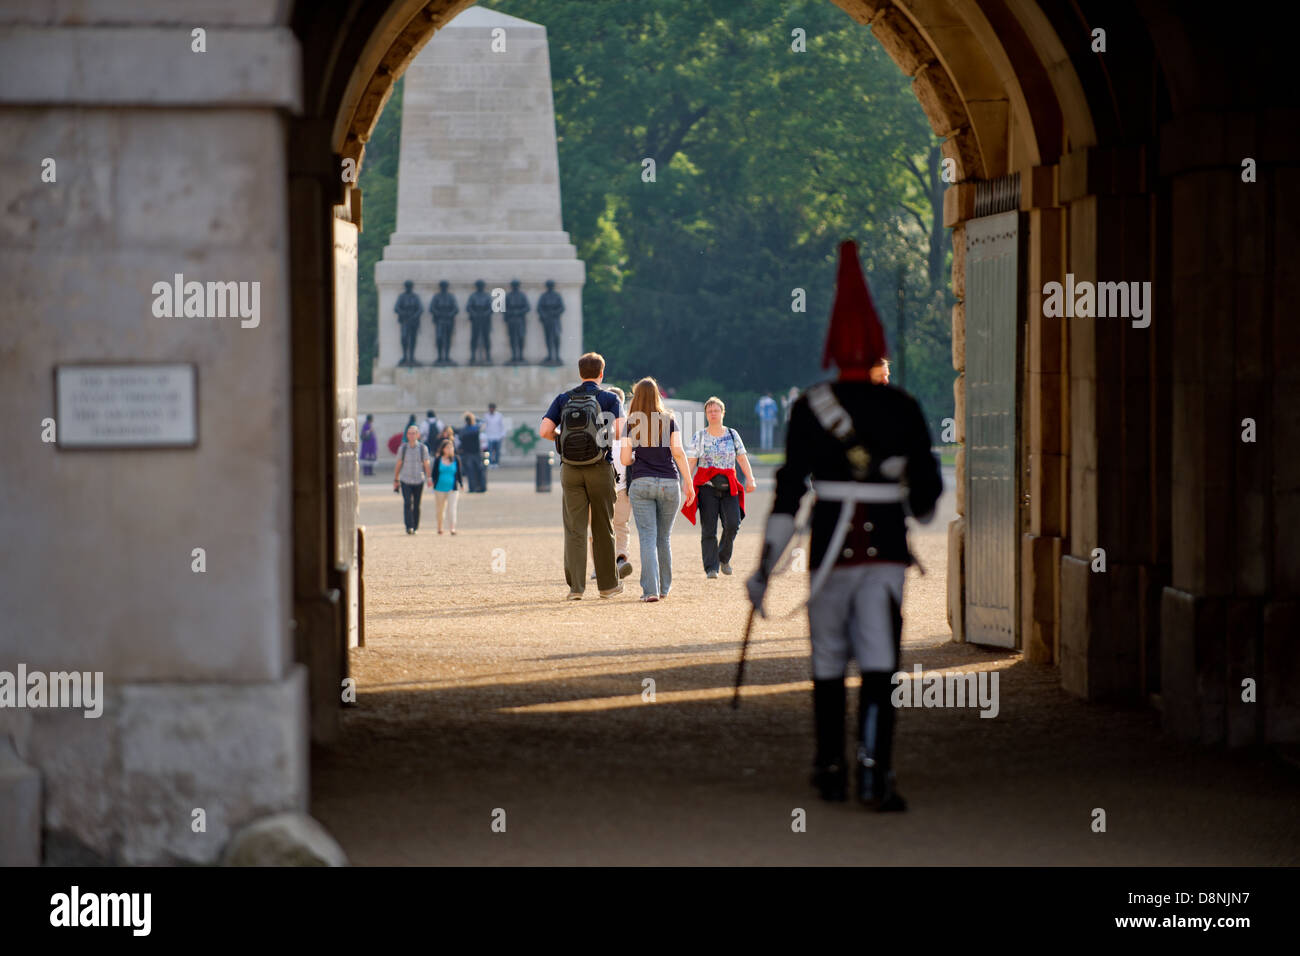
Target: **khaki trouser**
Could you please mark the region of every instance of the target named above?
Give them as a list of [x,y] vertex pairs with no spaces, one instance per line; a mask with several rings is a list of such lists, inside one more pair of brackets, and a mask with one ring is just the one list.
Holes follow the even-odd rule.
[[631,502],[626,488],[617,490],[613,513],[612,521],[615,538],[615,555],[627,558],[630,535]]
[[579,466],[563,464],[561,470],[565,540],[564,564],[566,582],[572,592],[583,593],[587,580],[586,568],[588,529],[590,523],[593,556],[599,591],[613,590],[618,584],[615,562],[615,543],[612,523],[615,499],[615,471],[611,462],[602,461],[591,465]]

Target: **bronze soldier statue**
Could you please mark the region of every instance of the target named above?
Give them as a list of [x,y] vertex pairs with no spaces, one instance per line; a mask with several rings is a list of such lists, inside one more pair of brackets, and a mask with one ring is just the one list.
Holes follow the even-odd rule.
[[520,289],[520,280],[511,280],[511,291],[507,294],[505,302],[505,319],[509,335],[512,354],[510,364],[522,364],[524,360],[524,348],[526,315],[530,307],[527,296]]
[[[485,281],[480,279],[475,282],[475,292],[470,295],[467,301],[467,310],[472,326],[471,353],[471,365],[492,365],[490,353],[491,315],[491,297],[485,290]],[[480,359],[480,347],[483,352]]]
[[537,311],[544,328],[547,354],[544,364],[557,365],[562,364],[559,354],[561,331],[560,317],[565,308],[561,295],[554,291],[555,280],[546,280],[546,291],[540,296],[537,305]]
[[398,296],[394,307],[401,329],[402,358],[398,366],[415,366],[419,365],[414,356],[419,327],[419,322],[423,307],[418,296],[413,291],[413,282],[409,279],[404,283],[405,291]]
[[436,336],[437,358],[435,364],[441,366],[456,365],[449,355],[454,327],[454,321],[459,309],[455,296],[448,291],[449,284],[445,279],[439,282],[440,291],[433,296],[430,306]]

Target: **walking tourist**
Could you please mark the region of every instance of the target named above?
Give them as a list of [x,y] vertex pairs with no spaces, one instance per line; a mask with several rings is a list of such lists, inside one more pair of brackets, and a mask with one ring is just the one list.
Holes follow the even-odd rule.
[[412,424],[406,430],[406,442],[399,447],[394,477],[394,491],[402,491],[406,534],[414,534],[418,529],[420,514],[420,504],[424,482],[431,477],[430,453],[427,446],[419,440],[418,425]]
[[373,414],[368,414],[361,430],[361,443],[360,458],[362,462],[362,469],[363,475],[371,477],[374,473],[373,468],[378,456],[377,450],[378,444]]
[[[623,439],[614,439],[611,447],[613,463],[616,471],[616,495],[612,520],[615,540],[616,565],[619,579],[625,578],[632,573],[633,567],[628,560],[629,530],[631,510],[627,489],[626,468],[621,461],[620,446]],[[611,385],[608,390],[614,393],[622,404],[625,400],[625,394],[621,388]],[[593,570],[592,581],[597,577]]]
[[773,444],[774,429],[778,416],[778,406],[769,391],[761,397],[756,404],[755,411],[760,423],[760,448],[765,451],[770,450]]
[[434,458],[430,483],[434,493],[438,535],[444,533],[444,512],[446,516],[448,528],[451,535],[456,535],[457,507],[458,489],[464,486],[460,459],[456,455],[454,444],[449,440],[443,440],[439,446],[438,455]]
[[490,467],[494,469],[498,468],[501,448],[505,435],[505,427],[504,416],[498,411],[495,403],[489,403],[487,414],[483,416],[483,437],[486,442],[489,455]]
[[569,600],[581,600],[586,586],[587,531],[590,527],[598,590],[604,599],[624,590],[617,576],[614,535],[612,522],[616,491],[611,447],[613,439],[621,437],[623,424],[622,404],[615,394],[601,387],[606,363],[600,354],[589,351],[578,360],[579,385],[556,396],[540,423],[539,433],[543,439],[554,440],[561,462],[562,507],[565,535],[564,564]]
[[436,446],[438,440],[437,436],[443,431],[444,425],[437,417],[433,409],[428,409],[426,415],[426,419],[420,423],[420,439],[432,448]]
[[[714,395],[705,402],[705,411],[708,425],[692,436],[689,463],[697,496],[703,565],[708,578],[717,578],[719,572],[728,575],[732,574],[731,560],[734,542],[744,513],[744,493],[756,491],[756,483],[744,444],[736,430],[724,425],[725,403]],[[687,508],[687,519],[694,519],[695,508]],[[719,518],[722,525],[721,543],[718,539]],[[744,473],[744,484],[739,481],[738,473]]]
[[667,597],[671,590],[672,566],[670,538],[672,526],[684,495],[688,508],[696,499],[677,421],[664,405],[659,387],[653,378],[646,377],[635,385],[628,415],[627,440],[621,444],[621,459],[628,468],[629,495],[640,547],[642,602],[654,602]]
[[486,491],[486,478],[484,470],[481,440],[481,429],[472,413],[466,413],[464,417],[465,424],[459,431],[460,443],[456,453],[463,459],[468,493],[482,493]]

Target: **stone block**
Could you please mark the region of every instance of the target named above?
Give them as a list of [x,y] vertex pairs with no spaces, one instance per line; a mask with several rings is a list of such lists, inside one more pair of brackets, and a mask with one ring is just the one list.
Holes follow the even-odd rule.
[[918,70],[913,79],[913,90],[937,137],[946,138],[959,129],[969,126],[969,121],[962,98],[942,64],[933,61]]
[[41,782],[39,772],[20,758],[8,736],[0,734],[0,866],[39,866],[41,862],[42,813],[41,808]]
[[954,642],[965,642],[965,571],[964,566],[965,544],[965,518],[959,516],[948,524],[948,570],[946,582],[947,594],[947,616]]
[[1273,551],[1272,555],[1276,593],[1289,599],[1300,598],[1300,549],[1296,543],[1300,538],[1300,491],[1278,491],[1273,498]]
[[1064,415],[1062,406],[1064,377],[1057,373],[1044,373],[1029,371],[1026,376],[1026,412],[1028,431],[1028,449],[1031,454],[1059,454],[1062,450]]
[[[964,301],[965,290],[966,239],[964,225],[956,225],[952,231],[952,261],[951,274],[953,295],[959,301]],[[947,197],[952,194],[952,188],[965,188],[961,187],[951,187],[945,194],[945,218],[947,215]],[[973,203],[973,191],[971,197]]]
[[[33,722],[27,761],[38,768],[44,781],[46,843],[59,849],[57,863],[87,860],[130,865],[216,862],[233,829],[264,815],[286,810],[305,811],[308,794],[308,747],[305,668],[297,667],[281,682],[241,684],[164,683],[109,685],[102,718],[86,720],[80,711],[46,711]],[[194,832],[195,809],[205,811],[206,832]]]
[[952,308],[952,333],[951,337],[952,349],[952,362],[954,370],[963,371],[965,367],[965,304],[961,301],[956,301]]
[[964,261],[964,233],[959,235],[957,229],[960,224],[974,217],[976,190],[976,184],[972,182],[952,184],[944,191],[943,206],[943,226],[953,229],[952,237],[954,288],[954,293],[959,299],[964,297],[964,284],[962,293],[958,293],[956,282],[958,249],[960,249]]
[[[111,684],[106,689],[103,717],[87,720],[80,711],[48,710],[41,712],[32,723],[26,760],[38,769],[43,783],[43,821],[47,842],[59,847],[75,847],[75,857],[112,862],[119,847],[122,821],[133,809],[124,801],[116,753],[117,737],[115,726],[121,697]],[[47,855],[46,863],[60,865],[68,860]]]
[[958,183],[967,181],[987,178],[986,171],[988,167],[981,149],[981,143],[972,127],[965,127],[955,132],[946,139],[941,146],[942,156],[946,159],[952,159],[955,164],[954,182]]
[[1088,658],[1090,630],[1093,624],[1089,608],[1090,570],[1088,561],[1069,555],[1063,555],[1060,564],[1060,650],[1059,663],[1061,687],[1069,693],[1086,698],[1089,693],[1089,675]]
[[1238,381],[1234,390],[1235,411],[1233,417],[1238,427],[1238,441],[1233,443],[1233,495],[1226,501],[1235,532],[1231,539],[1232,554],[1233,594],[1263,596],[1271,589],[1271,544],[1275,527],[1272,517],[1272,479],[1271,456],[1267,453],[1268,443],[1259,441],[1248,443],[1239,441],[1241,420],[1248,416],[1256,418],[1259,435],[1275,435],[1271,414],[1272,397],[1267,383]]
[[953,386],[954,400],[954,416],[956,428],[956,440],[962,444],[966,441],[966,401],[965,376],[962,372],[954,380]]
[[1036,663],[1051,664],[1056,662],[1059,637],[1057,618],[1059,603],[1059,569],[1061,539],[1028,534],[1022,537],[1022,602],[1021,625],[1023,637],[1023,649],[1026,659]]
[[1300,602],[1284,601],[1265,603],[1262,613],[1262,635],[1258,684],[1259,705],[1262,709],[1263,738],[1270,743],[1300,743]]
[[1269,339],[1272,320],[1269,298],[1271,284],[1268,277],[1238,277],[1231,281],[1232,290],[1233,318],[1231,336],[1233,375],[1237,381],[1262,381],[1271,377],[1273,363],[1272,344]]
[[318,821],[304,813],[281,813],[260,819],[240,830],[231,840],[222,862],[226,866],[348,866],[345,852]]
[[[171,860],[205,863],[215,862],[232,831],[250,821],[281,810],[306,811],[308,787],[308,743],[306,721],[306,670],[299,666],[281,683],[243,685],[130,685],[124,687],[119,722],[123,803],[135,809],[121,821],[122,861],[132,865]],[[205,809],[207,832],[192,832],[193,809]]]
[[1160,662],[1164,730],[1177,738],[1211,744],[1221,743],[1225,737],[1224,687],[1226,668],[1225,640],[1226,610],[1225,601],[1204,598],[1173,587],[1166,587],[1162,592]]
[[872,19],[883,11],[891,7],[894,0],[836,0],[837,4],[849,14],[857,22],[864,25],[871,23]]
[[1030,524],[1032,532],[1037,535],[1049,535],[1062,534],[1064,529],[1066,505],[1065,482],[1066,460],[1062,455],[1029,453],[1029,466]]
[[[130,3],[123,3],[118,0],[77,0],[76,15],[81,22],[117,26],[174,24],[188,29],[194,24],[249,27],[274,25],[286,21],[288,10],[277,0],[193,0],[183,5],[171,0],[134,0]],[[67,5],[46,0],[8,0],[0,14],[0,23],[16,23],[55,26],[69,22],[73,18]]]
[[[968,90],[964,90],[966,111],[971,124],[969,131],[961,130],[949,140],[958,140],[958,147],[961,152],[970,154],[969,177],[988,180],[1010,173],[1008,154],[1008,137],[1010,118],[1010,103],[1001,95],[991,98],[974,98]],[[982,65],[973,69],[972,76],[988,76]],[[960,75],[957,65],[949,59],[948,66],[954,76]],[[958,60],[963,58],[964,48],[957,45]],[[962,142],[970,132],[971,146]],[[1000,84],[996,84],[1000,95],[1002,91]]]
[[1260,614],[1262,602],[1246,600],[1228,601],[1226,609],[1225,671],[1224,675],[1225,733],[1227,747],[1241,747],[1255,743],[1261,729],[1259,702],[1242,701],[1243,681],[1248,678],[1255,680],[1257,686],[1261,677],[1259,673],[1261,625]]
[[935,59],[935,54],[908,17],[895,6],[880,11],[871,22],[871,32],[905,76],[912,77],[924,66]]
[[955,510],[960,515],[965,515],[966,491],[966,450],[964,444],[955,451]]
[[1140,692],[1140,626],[1134,609],[1140,607],[1140,580],[1137,566],[1108,560],[1106,572],[1092,571],[1092,558],[1067,555],[1061,558],[1061,663],[1062,685],[1067,691],[1091,700],[1112,699],[1136,699]]
[[1021,188],[1021,209],[1044,210],[1059,205],[1058,194],[1058,183],[1059,165],[1053,164],[1032,167],[1026,175],[1022,173]]
[[62,24],[55,26],[11,25],[0,33],[0,103],[129,106],[145,102],[155,106],[264,107],[301,111],[301,74],[298,41],[289,27],[206,27],[207,53],[192,52],[190,32],[194,20],[177,27],[137,26],[111,28]]

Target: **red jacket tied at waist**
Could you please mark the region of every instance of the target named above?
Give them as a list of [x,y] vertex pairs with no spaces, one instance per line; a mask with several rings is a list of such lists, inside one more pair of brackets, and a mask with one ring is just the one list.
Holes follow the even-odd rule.
[[[725,475],[728,479],[731,494],[739,496],[739,503],[742,519],[745,513],[744,497],[745,493],[743,485],[738,481],[735,468],[702,467],[697,470],[693,482],[696,488],[709,484],[715,475]],[[696,514],[699,500],[698,495],[688,505],[684,505],[681,512],[692,524],[696,524]]]

